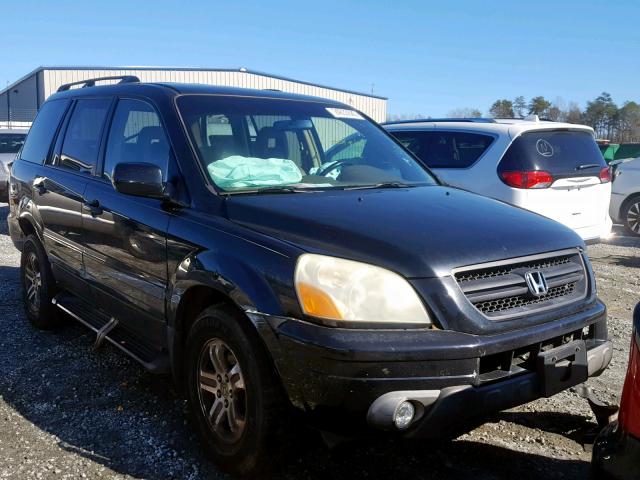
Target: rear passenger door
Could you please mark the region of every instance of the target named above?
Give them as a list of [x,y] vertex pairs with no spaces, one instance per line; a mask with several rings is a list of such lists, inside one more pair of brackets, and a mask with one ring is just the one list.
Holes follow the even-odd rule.
[[[58,135],[53,154],[33,180],[33,196],[43,227],[44,244],[57,281],[65,287],[77,291],[82,287],[77,281],[83,275],[82,266],[82,236],[81,213],[83,206],[83,196],[87,183],[95,168],[102,131],[112,100],[108,98],[88,98],[75,101],[65,124]],[[59,102],[44,105],[41,115],[45,114],[44,108]],[[25,147],[23,155],[30,155],[29,149]]]
[[86,207],[83,211],[84,245],[85,251],[84,261],[87,277],[91,283],[96,305],[115,318],[132,333],[154,341],[158,345],[165,341],[164,335],[165,291],[167,282],[166,243],[169,215],[163,208],[161,200],[130,196],[116,192],[110,180],[115,164],[137,162],[151,163],[160,167],[166,180],[172,153],[159,116],[152,105],[140,99],[120,99],[115,107],[105,140],[103,167],[89,183],[84,194]]

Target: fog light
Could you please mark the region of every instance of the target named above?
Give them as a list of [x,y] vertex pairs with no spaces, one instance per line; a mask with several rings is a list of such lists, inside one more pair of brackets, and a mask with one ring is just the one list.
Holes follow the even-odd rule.
[[404,402],[399,403],[395,410],[393,417],[393,421],[395,425],[398,429],[405,429],[409,426],[413,419],[415,414],[415,408],[411,402],[407,401],[402,401]]

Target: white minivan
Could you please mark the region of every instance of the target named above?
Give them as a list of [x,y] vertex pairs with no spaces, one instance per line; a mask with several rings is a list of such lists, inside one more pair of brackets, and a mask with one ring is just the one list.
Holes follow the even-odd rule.
[[587,126],[543,121],[534,116],[527,119],[468,119],[422,120],[387,123],[382,125],[448,184],[515,205],[549,217],[573,229],[587,242],[591,243],[611,234],[612,222],[609,215],[611,189],[611,174],[595,141],[593,129]]

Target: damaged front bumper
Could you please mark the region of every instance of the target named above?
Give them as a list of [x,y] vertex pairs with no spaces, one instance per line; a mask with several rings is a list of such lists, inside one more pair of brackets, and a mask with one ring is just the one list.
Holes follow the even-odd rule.
[[[370,431],[394,430],[393,411],[401,401],[409,401],[415,406],[415,417],[402,434],[408,437],[441,437],[468,421],[528,402],[585,381],[588,377],[600,374],[611,361],[612,347],[607,334],[605,305],[598,301],[587,308],[564,318],[525,329],[484,336],[443,330],[366,330],[331,328],[300,320],[253,313],[249,314],[260,329],[293,404],[308,414],[313,424],[324,430],[347,436]],[[576,347],[584,348],[579,354],[567,350]]]

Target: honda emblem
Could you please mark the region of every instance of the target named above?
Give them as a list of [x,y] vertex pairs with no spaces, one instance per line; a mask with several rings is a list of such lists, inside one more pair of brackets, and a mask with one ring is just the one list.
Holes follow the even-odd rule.
[[539,271],[535,270],[534,271],[526,272],[524,276],[528,287],[531,294],[538,297],[544,295],[548,293],[548,287],[546,279],[543,273]]

